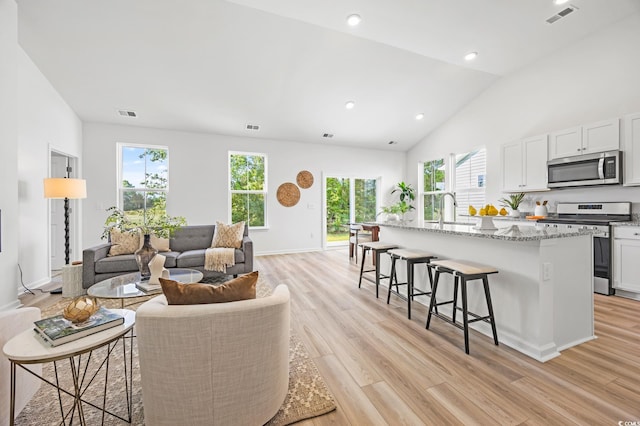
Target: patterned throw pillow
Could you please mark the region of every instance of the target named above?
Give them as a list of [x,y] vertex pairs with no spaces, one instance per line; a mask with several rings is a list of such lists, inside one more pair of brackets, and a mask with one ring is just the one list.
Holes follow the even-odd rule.
[[184,305],[201,304],[220,303],[251,299],[256,299],[256,285],[258,278],[258,270],[254,272],[244,275],[217,286],[206,284],[197,283],[189,284],[181,284],[176,281],[162,278],[159,278],[163,292],[169,305]]
[[127,254],[133,254],[140,246],[141,237],[139,231],[131,232],[122,232],[117,229],[112,229],[110,233],[110,238],[111,246],[109,250],[108,256],[113,256]]
[[211,247],[214,248],[219,248],[223,247],[228,248],[240,248],[242,244],[245,226],[245,222],[242,221],[232,225],[227,225],[217,220]]

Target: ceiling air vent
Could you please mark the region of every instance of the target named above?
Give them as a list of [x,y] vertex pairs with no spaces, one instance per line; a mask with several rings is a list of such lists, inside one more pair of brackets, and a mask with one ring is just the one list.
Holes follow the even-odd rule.
[[572,13],[578,9],[578,8],[572,5],[570,5],[570,6],[562,10],[556,14],[547,19],[546,21],[548,24],[552,24]]
[[261,128],[260,127],[259,125],[247,124],[246,127],[247,130],[257,131]]
[[136,112],[132,111],[122,110],[118,110],[119,115],[127,117],[137,117],[137,116]]
[[333,138],[334,136],[334,134],[326,133],[324,133],[323,136],[323,138]]

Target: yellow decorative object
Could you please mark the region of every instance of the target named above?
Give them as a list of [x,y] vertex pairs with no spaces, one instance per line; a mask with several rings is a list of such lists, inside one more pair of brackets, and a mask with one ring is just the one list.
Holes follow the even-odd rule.
[[506,216],[508,212],[507,211],[503,206],[499,212],[500,215],[502,216]]
[[489,207],[487,210],[487,215],[492,216],[496,216],[498,215],[498,211],[496,207],[492,205],[489,205]]
[[487,212],[485,208],[481,208],[479,211],[479,215],[482,216],[486,216],[487,214]]
[[85,296],[81,296],[76,298],[64,309],[63,314],[64,318],[65,318],[73,323],[80,323],[87,320],[99,309],[97,301],[95,297]]
[[477,213],[477,211],[471,204],[468,209],[468,211],[471,216],[475,216]]

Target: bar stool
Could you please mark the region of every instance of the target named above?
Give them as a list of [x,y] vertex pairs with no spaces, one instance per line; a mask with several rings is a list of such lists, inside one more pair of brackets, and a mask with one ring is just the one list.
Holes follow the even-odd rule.
[[[408,319],[411,319],[411,302],[415,296],[426,295],[431,295],[432,291],[422,292],[424,291],[415,291],[414,286],[414,265],[419,264],[429,264],[431,260],[438,257],[430,253],[414,249],[394,249],[387,252],[391,257],[391,267],[389,283],[389,288],[387,298],[387,305],[390,301],[390,297],[392,292],[403,299],[405,298],[399,291],[399,285],[407,285],[407,295]],[[407,269],[407,281],[402,283],[398,283],[396,269],[396,260],[402,260],[406,261]],[[431,270],[427,267],[430,289],[433,281]],[[396,287],[395,291],[391,290],[394,285]],[[392,282],[395,278],[395,284]]]
[[[380,271],[380,255],[387,252],[389,250],[398,248],[398,245],[378,241],[374,242],[366,242],[359,244],[362,249],[362,254],[360,274],[358,287],[361,288],[361,285],[363,278],[376,284],[376,298],[379,298],[379,287],[381,279],[388,279],[390,276],[382,274]],[[375,268],[366,270],[364,268],[366,253],[371,250],[373,253],[374,257],[373,261]],[[375,272],[375,279],[365,275],[364,274],[370,272]]]
[[[494,316],[488,282],[488,275],[499,272],[495,268],[462,260],[440,260],[429,263],[428,267],[435,270],[435,276],[433,284],[432,294],[426,324],[426,329],[429,329],[431,316],[434,315],[455,326],[464,330],[465,352],[469,355],[469,334],[468,325],[473,322],[482,321],[490,323],[492,328],[493,336],[495,345],[498,345],[498,340]],[[467,298],[467,282],[473,280],[478,280],[482,280],[488,312],[487,316],[480,316],[474,313],[468,311]],[[436,300],[436,294],[440,276],[441,273],[449,273],[453,275],[454,279],[454,290],[453,299],[443,302],[438,303]],[[457,296],[459,283],[460,284],[462,296],[462,303],[463,325],[456,323],[456,313],[460,308],[457,307]],[[447,304],[453,304],[452,317],[450,318],[438,312],[436,307]],[[469,315],[474,318],[469,320]]]

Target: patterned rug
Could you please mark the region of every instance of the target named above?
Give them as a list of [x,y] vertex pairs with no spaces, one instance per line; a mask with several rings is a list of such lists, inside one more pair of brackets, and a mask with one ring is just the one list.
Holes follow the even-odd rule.
[[[334,398],[301,341],[292,332],[290,340],[290,371],[288,395],[278,413],[266,424],[270,426],[281,426],[322,415],[336,409]],[[53,387],[42,382],[40,389],[17,418],[15,424],[19,426],[34,425],[61,425],[58,397]],[[122,343],[119,343],[117,348],[112,351],[109,367],[108,384],[109,391],[106,403],[106,409],[121,417],[128,418],[122,360],[123,356]],[[133,368],[132,425],[144,425],[144,417],[139,370],[137,360],[137,345],[133,344]],[[85,393],[82,398],[101,407],[105,379],[104,373],[100,373]],[[101,412],[83,403],[87,424],[101,424]],[[66,388],[72,388],[68,363],[60,362],[58,368],[61,384]],[[71,299],[66,299],[42,311],[42,318],[59,314]],[[106,348],[102,348],[94,352],[89,362],[89,371],[93,371],[105,357]],[[257,287],[258,297],[265,297],[271,294],[271,287],[260,278]],[[43,377],[55,381],[53,363],[43,364]],[[136,310],[139,305],[151,297],[131,299],[131,304],[127,304],[126,308]],[[101,305],[113,308],[120,308],[120,300],[100,300]],[[105,416],[105,425],[119,425],[125,422],[111,416]],[[73,400],[69,397],[63,395],[63,408],[71,407]],[[209,280],[217,283],[224,280]],[[76,415],[75,421],[80,422]]]

